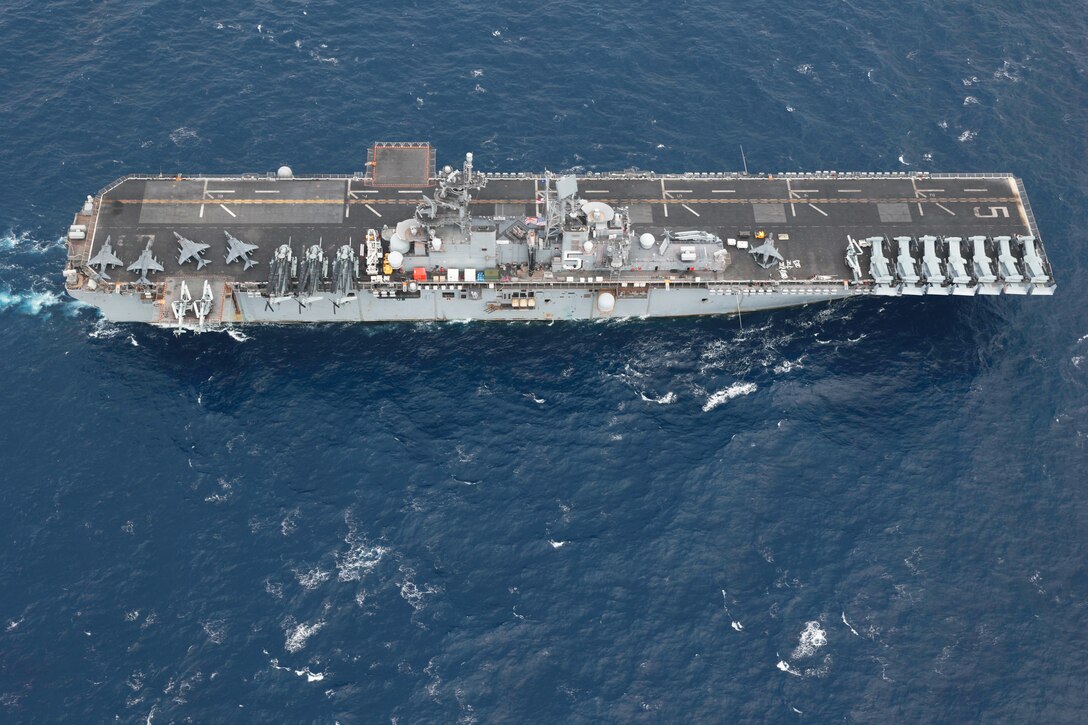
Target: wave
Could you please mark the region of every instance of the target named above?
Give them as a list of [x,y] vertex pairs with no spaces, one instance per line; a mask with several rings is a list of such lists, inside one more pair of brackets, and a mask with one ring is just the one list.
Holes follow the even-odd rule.
[[734,398],[744,395],[749,395],[757,390],[757,385],[754,383],[735,383],[726,389],[720,390],[712,394],[702,408],[703,412],[708,412]]
[[0,290],[0,311],[11,310],[34,316],[38,316],[48,312],[52,308],[67,304],[66,300],[59,295],[51,291],[16,292],[9,288]]

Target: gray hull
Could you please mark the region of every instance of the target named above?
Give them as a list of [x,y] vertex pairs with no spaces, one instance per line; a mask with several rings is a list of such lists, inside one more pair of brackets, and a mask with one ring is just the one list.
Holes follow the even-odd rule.
[[[370,292],[361,292],[334,305],[332,298],[317,299],[302,305],[294,298],[275,302],[259,294],[239,294],[228,299],[221,316],[217,312],[208,324],[352,322],[471,320],[494,321],[536,321],[671,317],[702,315],[728,315],[804,305],[855,296],[858,291],[847,288],[818,290],[807,289],[789,293],[747,291],[739,292],[692,288],[652,289],[642,296],[618,297],[613,311],[603,312],[596,306],[597,292],[585,289],[541,290],[532,298],[537,302],[533,308],[512,308],[500,305],[502,292],[492,289],[477,290],[478,299],[466,290],[464,297],[456,289],[452,298],[444,297],[450,291],[439,289],[421,289],[417,298],[379,297]],[[157,303],[142,299],[139,295],[109,294],[73,290],[72,297],[98,307],[106,318],[115,322],[136,322],[175,327],[177,321]]]
[[366,174],[295,177],[286,167],[275,175],[123,177],[88,199],[69,229],[65,287],[73,297],[101,309],[107,319],[200,329],[231,324],[466,320],[559,320],[737,314],[861,295],[897,296],[1052,295],[1056,285],[1022,181],[1008,174],[658,174],[640,171],[581,175],[479,173],[469,153],[462,168],[436,168],[428,144],[376,144]]

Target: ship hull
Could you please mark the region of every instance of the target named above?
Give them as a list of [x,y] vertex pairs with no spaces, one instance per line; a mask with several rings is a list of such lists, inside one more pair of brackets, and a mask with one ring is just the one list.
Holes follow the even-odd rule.
[[[847,288],[819,290],[798,290],[794,293],[751,291],[739,292],[696,289],[653,289],[640,296],[618,296],[611,311],[602,311],[598,303],[599,293],[594,290],[542,290],[533,294],[534,307],[509,307],[501,291],[489,289],[478,290],[478,298],[454,290],[452,298],[444,297],[449,291],[438,289],[421,290],[414,298],[378,297],[368,291],[335,303],[331,297],[316,299],[304,305],[292,298],[276,302],[260,294],[231,295],[221,314],[208,321],[209,327],[226,324],[268,324],[342,322],[354,323],[469,320],[494,321],[560,321],[729,315],[800,306],[857,296],[857,291]],[[104,317],[114,322],[134,322],[173,326],[177,323],[162,304],[133,295],[108,294],[71,290],[70,294],[81,302],[98,307]]]

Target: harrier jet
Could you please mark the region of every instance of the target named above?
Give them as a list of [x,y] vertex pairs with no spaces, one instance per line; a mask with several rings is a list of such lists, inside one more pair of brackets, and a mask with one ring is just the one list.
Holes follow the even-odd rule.
[[156,271],[160,272],[164,269],[160,262],[154,258],[151,249],[153,240],[149,240],[145,249],[137,260],[128,267],[128,271],[137,271],[141,274],[138,280],[138,284],[150,284],[147,275],[149,271]]
[[244,262],[244,272],[259,262],[249,259],[248,253],[258,249],[258,245],[246,243],[225,231],[228,247],[226,258],[226,263],[229,264],[239,259]]
[[200,254],[211,245],[205,243],[195,242],[184,237],[176,232],[174,233],[179,245],[179,256],[178,263],[183,264],[187,261],[192,260],[196,261],[198,270],[203,268],[208,262]]
[[100,275],[104,280],[109,280],[110,278],[106,271],[109,266],[120,266],[124,263],[113,252],[110,241],[108,236],[100,251],[92,258],[88,262],[88,266],[98,266]]

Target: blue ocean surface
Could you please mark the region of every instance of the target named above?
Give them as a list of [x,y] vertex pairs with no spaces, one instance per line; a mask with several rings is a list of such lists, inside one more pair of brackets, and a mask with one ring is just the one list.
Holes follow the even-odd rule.
[[[1083,722],[1088,711],[1088,268],[1088,25],[1082,1],[779,2],[300,2],[4,1],[0,22],[0,722],[158,723]],[[377,140],[430,140],[446,164],[473,150],[480,170],[738,170],[742,144],[752,171],[874,170],[1011,171],[1024,178],[1059,284],[1054,298],[870,299],[728,318],[529,324],[469,323],[248,328],[199,336],[107,322],[63,295],[64,232],[83,198],[126,172],[264,172],[289,162],[297,172],[356,172]]]

